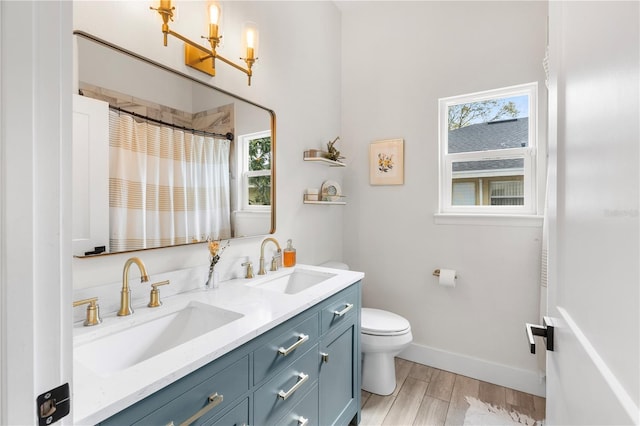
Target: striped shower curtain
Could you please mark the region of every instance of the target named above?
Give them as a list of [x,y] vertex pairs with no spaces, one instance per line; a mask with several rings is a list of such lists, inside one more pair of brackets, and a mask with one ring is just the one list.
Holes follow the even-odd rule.
[[111,110],[109,114],[110,134],[109,149],[110,154],[109,165],[110,242],[112,251],[133,250],[202,241],[208,237],[219,239],[229,238],[231,234],[230,217],[229,158],[230,141],[192,133],[170,127],[136,119],[130,115]]

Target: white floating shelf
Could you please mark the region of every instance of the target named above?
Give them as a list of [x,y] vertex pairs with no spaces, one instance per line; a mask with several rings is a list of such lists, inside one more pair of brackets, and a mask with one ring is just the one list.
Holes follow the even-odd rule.
[[346,205],[347,203],[343,201],[311,201],[303,200],[304,204],[313,204],[332,205]]
[[338,161],[336,161],[321,157],[303,157],[304,161],[318,162],[323,163],[331,167],[346,167],[346,164]]

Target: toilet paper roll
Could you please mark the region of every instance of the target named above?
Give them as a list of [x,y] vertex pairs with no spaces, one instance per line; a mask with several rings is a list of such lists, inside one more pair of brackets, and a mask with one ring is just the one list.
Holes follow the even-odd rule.
[[456,283],[455,281],[456,279],[456,272],[455,270],[447,269],[440,269],[439,282],[440,285],[450,287],[455,287]]

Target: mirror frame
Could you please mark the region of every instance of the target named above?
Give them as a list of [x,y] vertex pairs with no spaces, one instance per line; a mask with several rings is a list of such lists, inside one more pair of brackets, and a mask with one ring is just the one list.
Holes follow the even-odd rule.
[[[136,53],[104,40],[84,31],[78,30],[74,30],[73,35],[81,37],[148,64],[159,68],[176,76],[184,78],[194,83],[207,87],[237,100],[244,102],[268,112],[270,116],[271,140],[271,228],[268,234],[260,234],[253,236],[234,237],[230,239],[241,239],[254,237],[264,235],[274,234],[276,230],[276,116],[274,111],[261,105],[200,80]],[[73,255],[77,258],[92,258],[97,256],[116,255],[118,254],[186,246],[198,244],[204,244],[207,242],[199,242],[195,243],[185,243],[168,246],[152,247],[148,248],[96,254],[83,256],[79,255]],[[234,135],[234,141],[238,140]]]

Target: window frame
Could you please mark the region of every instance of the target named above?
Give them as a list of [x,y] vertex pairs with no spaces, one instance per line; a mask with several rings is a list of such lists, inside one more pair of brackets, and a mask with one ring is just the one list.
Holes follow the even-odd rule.
[[[537,187],[538,173],[537,166],[538,140],[537,136],[538,116],[538,82],[524,84],[443,98],[439,99],[438,123],[439,139],[439,214],[455,214],[491,216],[510,216],[537,215]],[[528,147],[453,153],[448,152],[448,108],[454,105],[506,98],[521,95],[529,95]],[[471,205],[452,205],[453,179],[453,163],[466,161],[506,160],[508,159],[523,159],[523,178],[524,204],[515,206]]]
[[[271,176],[272,172],[271,168],[267,170],[249,171],[249,143],[253,140],[267,137],[271,138],[272,134],[270,130],[266,130],[238,136],[238,178],[239,210],[247,212],[247,211],[260,212],[271,211],[272,205],[253,205],[249,204],[249,178],[261,176]],[[270,162],[273,164],[273,157]]]

